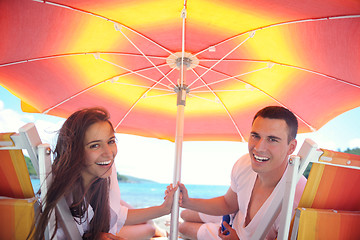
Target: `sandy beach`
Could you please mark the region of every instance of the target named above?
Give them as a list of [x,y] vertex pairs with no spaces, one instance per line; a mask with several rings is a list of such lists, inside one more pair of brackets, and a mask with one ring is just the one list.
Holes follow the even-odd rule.
[[[157,218],[153,220],[156,225],[162,230],[167,232],[167,235],[171,234],[170,233],[171,215],[167,215],[165,216],[164,216]],[[164,239],[168,239],[167,237],[165,238],[152,238],[155,240]],[[181,222],[183,220],[180,218],[179,222]],[[184,239],[180,237],[179,237],[179,239]]]

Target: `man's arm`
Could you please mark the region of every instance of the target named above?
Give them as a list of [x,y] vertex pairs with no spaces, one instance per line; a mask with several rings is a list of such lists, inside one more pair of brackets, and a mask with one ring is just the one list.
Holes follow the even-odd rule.
[[209,199],[189,198],[188,193],[186,188],[183,184],[179,183],[179,187],[181,192],[180,197],[180,205],[181,207],[204,213],[206,214],[220,216],[237,212],[238,210],[237,196],[235,192],[234,193],[230,187],[227,192],[224,196],[222,196]]

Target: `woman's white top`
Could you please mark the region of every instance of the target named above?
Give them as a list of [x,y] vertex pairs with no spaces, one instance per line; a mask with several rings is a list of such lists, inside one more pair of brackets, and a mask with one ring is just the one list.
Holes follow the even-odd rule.
[[[112,173],[110,177],[109,204],[110,202],[110,226],[109,233],[115,234],[120,231],[124,224],[126,220],[128,212],[128,208],[120,204],[120,191],[118,183],[116,169],[114,164],[112,168]],[[84,219],[80,220],[81,219],[76,218],[77,222],[74,221],[78,229],[81,236],[83,236],[84,232],[88,231],[90,226],[90,222],[94,215],[93,208],[89,205],[87,212],[85,214]],[[66,239],[66,236],[60,224],[58,229],[56,235],[59,240]],[[68,207],[72,203],[67,199]],[[86,219],[86,214],[88,215]],[[76,223],[79,222],[80,224]]]

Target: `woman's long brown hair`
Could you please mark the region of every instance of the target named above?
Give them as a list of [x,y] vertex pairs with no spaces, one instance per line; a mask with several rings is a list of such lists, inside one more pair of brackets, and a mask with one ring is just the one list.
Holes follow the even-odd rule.
[[[113,129],[108,113],[105,109],[99,108],[86,108],[78,111],[72,114],[65,122],[60,130],[54,154],[54,161],[52,167],[52,175],[53,179],[44,200],[45,207],[38,218],[34,235],[34,239],[44,239],[44,233],[49,221],[50,215],[55,209],[56,205],[63,195],[67,198],[71,197],[72,204],[70,208],[72,215],[81,221],[87,220],[87,212],[89,203],[94,210],[94,215],[90,223],[90,227],[89,231],[84,233],[83,239],[97,239],[100,233],[109,231],[110,212],[109,201],[109,194],[110,178],[98,178],[90,185],[89,189],[84,189],[82,182],[81,171],[86,167],[84,155],[84,140],[86,131],[92,124],[103,121],[108,122]],[[56,219],[56,224],[54,233],[51,239],[54,237],[58,228],[58,218],[55,213]]]

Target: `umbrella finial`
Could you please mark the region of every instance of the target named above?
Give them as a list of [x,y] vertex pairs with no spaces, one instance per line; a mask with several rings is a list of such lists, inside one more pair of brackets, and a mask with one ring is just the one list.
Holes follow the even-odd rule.
[[267,68],[271,68],[276,64],[272,62],[268,62],[267,66],[269,67]]
[[93,52],[93,56],[96,58],[94,59],[100,59],[100,53],[98,52],[94,53]]
[[186,19],[187,13],[186,8],[184,7],[181,12],[181,18]]
[[117,82],[119,80],[119,76],[116,76],[114,77],[110,79],[109,79],[111,83]]
[[216,47],[214,46],[210,46],[208,49],[209,52],[215,52],[216,51]]
[[122,27],[122,25],[118,23],[114,23],[115,30],[117,31],[121,31]]

